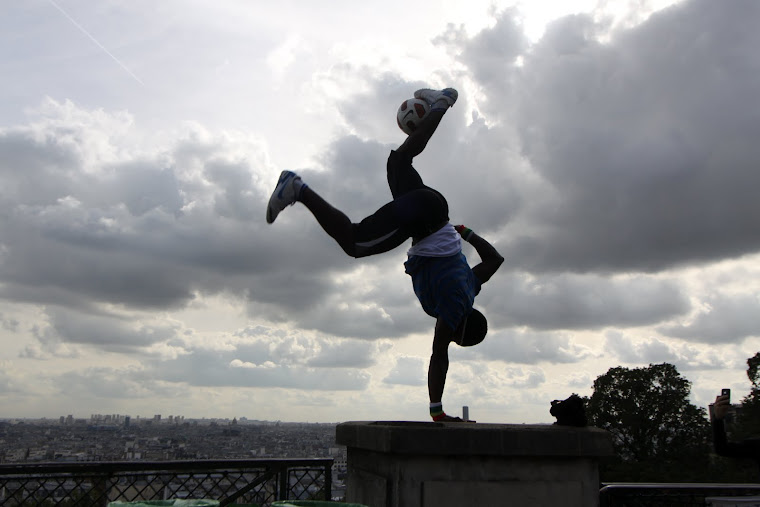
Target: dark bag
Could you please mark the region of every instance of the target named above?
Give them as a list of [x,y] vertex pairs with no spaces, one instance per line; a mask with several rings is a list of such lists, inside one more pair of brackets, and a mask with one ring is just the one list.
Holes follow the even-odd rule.
[[585,411],[585,404],[582,398],[576,394],[573,394],[565,400],[555,400],[551,402],[550,414],[558,419],[555,424],[560,425],[580,427],[587,426],[587,419]]

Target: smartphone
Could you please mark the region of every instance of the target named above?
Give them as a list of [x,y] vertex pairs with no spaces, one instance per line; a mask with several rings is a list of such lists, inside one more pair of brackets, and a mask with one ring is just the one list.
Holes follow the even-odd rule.
[[721,392],[721,396],[728,396],[728,399],[730,403],[730,396],[731,390],[727,388],[723,388]]

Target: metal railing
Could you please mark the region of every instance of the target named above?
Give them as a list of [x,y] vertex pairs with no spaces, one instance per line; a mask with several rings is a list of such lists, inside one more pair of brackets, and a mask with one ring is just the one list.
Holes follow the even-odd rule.
[[334,460],[330,458],[307,459],[223,460],[202,460],[151,462],[107,462],[0,465],[0,505],[12,507],[20,506],[101,507],[113,501],[133,502],[143,500],[192,499],[218,499],[221,505],[242,504],[266,506],[277,500],[289,500],[330,499],[332,483],[331,468]]
[[600,507],[646,507],[653,506],[660,507],[664,506],[681,507],[705,507],[706,499],[712,497],[735,497],[760,495],[760,484],[724,484],[702,483],[611,483],[604,484],[600,491]]

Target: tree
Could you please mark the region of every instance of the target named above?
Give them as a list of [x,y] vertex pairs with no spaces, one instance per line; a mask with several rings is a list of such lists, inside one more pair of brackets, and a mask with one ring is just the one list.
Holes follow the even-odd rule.
[[753,391],[759,389],[760,389],[760,351],[752,357],[747,359],[748,368],[747,375],[753,386]]
[[[691,383],[680,375],[674,365],[665,363],[634,369],[615,367],[596,379],[593,385],[594,391],[587,405],[589,423],[612,433],[614,445],[620,465],[617,470],[624,469],[629,476],[624,478],[616,477],[610,480],[665,480],[688,480],[692,478],[679,463],[692,463],[696,460],[707,459],[710,431],[705,409],[697,407],[689,402]],[[626,462],[635,466],[625,466]]]

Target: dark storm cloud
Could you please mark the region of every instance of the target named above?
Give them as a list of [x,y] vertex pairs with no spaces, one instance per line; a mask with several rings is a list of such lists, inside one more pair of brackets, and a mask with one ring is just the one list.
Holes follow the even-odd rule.
[[477,303],[485,308],[490,321],[498,326],[525,326],[535,329],[547,330],[556,329],[596,329],[609,326],[632,327],[655,324],[686,314],[691,308],[688,299],[673,281],[663,281],[642,276],[613,279],[600,276],[567,274],[555,276],[533,276],[504,274],[487,285]]
[[[70,126],[49,103],[51,119],[28,127],[0,131],[0,176],[3,182],[0,205],[3,211],[0,274],[0,294],[6,298],[62,308],[48,311],[50,326],[44,333],[53,342],[83,343],[108,347],[142,347],[166,338],[162,333],[144,333],[128,328],[113,314],[103,315],[97,306],[105,302],[140,310],[181,309],[201,295],[224,293],[246,299],[252,315],[345,337],[372,338],[403,335],[431,324],[417,311],[407,275],[403,273],[404,247],[386,257],[359,262],[348,257],[318,226],[309,212],[300,205],[285,211],[274,226],[263,224],[264,208],[277,174],[265,179],[258,165],[267,163],[253,145],[244,157],[229,154],[245,151],[224,137],[216,138],[192,130],[157,154],[129,157],[130,148],[120,136],[103,137],[100,125],[85,111],[77,111],[84,120]],[[305,169],[303,178],[358,221],[391,199],[384,174],[388,148],[375,142],[348,137],[338,140],[321,155],[328,172]],[[349,272],[365,267],[372,272],[354,284],[343,279]],[[108,156],[117,150],[125,153],[123,160]],[[71,328],[79,318],[81,329]]]
[[43,133],[37,136],[30,129],[0,130],[0,152],[3,156],[0,160],[0,176],[4,182],[0,189],[0,209],[7,214],[12,206],[20,202],[30,206],[54,202],[60,196],[68,195],[77,184],[66,175],[75,171],[79,162],[77,154],[67,147],[55,142],[54,138]]
[[178,326],[166,324],[154,325],[136,322],[131,318],[121,318],[115,315],[99,315],[83,314],[62,309],[48,309],[50,330],[58,335],[61,340],[70,343],[82,343],[100,346],[105,349],[115,351],[132,351],[156,343],[169,341],[175,337],[178,331]]
[[177,322],[163,319],[160,315],[155,317],[130,313],[109,312],[91,305],[84,308],[78,308],[71,306],[61,306],[50,304],[41,313],[46,319],[45,323],[32,326],[30,330],[35,342],[29,345],[20,353],[20,357],[43,359],[54,357],[75,357],[79,355],[77,347],[72,349],[71,345],[84,345],[93,346],[104,351],[127,354],[135,354],[144,353],[149,347],[157,344],[176,345],[177,339],[183,331]]
[[[83,121],[69,126],[52,106],[52,120],[27,127],[0,131],[0,207],[3,211],[0,274],[3,296],[16,300],[86,309],[96,302],[120,303],[132,308],[155,309],[180,308],[194,299],[196,293],[229,292],[253,301],[278,306],[286,303],[301,308],[317,305],[341,271],[353,268],[331,239],[322,233],[307,214],[284,217],[276,230],[263,224],[264,207],[275,178],[262,182],[255,145],[243,160],[227,153],[242,151],[223,138],[208,139],[191,132],[163,153],[131,159],[125,139],[104,137],[96,121],[80,110]],[[362,192],[351,186],[361,180],[361,152],[350,158],[351,150],[338,150],[334,162],[356,178],[345,178],[347,205],[366,203],[370,190]],[[123,150],[125,160],[111,160],[110,153]],[[378,172],[378,180],[384,179],[384,156]],[[387,197],[376,197],[377,207]],[[71,103],[59,108],[75,108]]]
[[[514,54],[525,47],[511,35],[501,36],[502,45],[482,42],[499,33],[510,33],[510,13],[505,13],[496,26],[462,43],[461,58],[486,93],[482,109],[492,121],[513,122],[519,135],[523,152],[545,185],[524,198],[527,204],[506,234],[505,255],[512,263],[534,271],[662,270],[672,266],[738,256],[760,247],[760,202],[754,194],[760,183],[760,145],[755,141],[760,133],[760,81],[758,48],[760,40],[755,21],[760,18],[760,4],[749,0],[731,2],[731,7],[707,0],[686,1],[656,14],[634,29],[613,33],[608,43],[597,41],[604,29],[586,15],[563,18],[550,26],[542,40],[522,53],[522,63],[514,66]],[[490,69],[499,61],[499,73]],[[505,141],[511,135],[504,129]]]
[[327,200],[343,211],[354,222],[359,222],[365,217],[371,214],[392,199],[387,183],[386,163],[391,147],[372,140],[367,141],[354,136],[347,136],[337,140],[327,147],[319,161],[327,171],[314,173],[305,170],[302,175],[305,181]]
[[102,185],[93,188],[100,196],[88,196],[88,201],[97,203],[102,206],[110,202],[122,202],[132,216],[139,217],[153,210],[160,209],[168,213],[175,215],[180,212],[183,202],[180,193],[180,184],[173,170],[169,168],[151,167],[156,161],[147,160],[118,165],[118,169],[103,179]]

